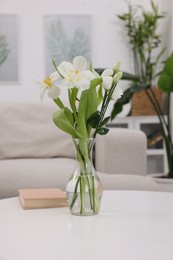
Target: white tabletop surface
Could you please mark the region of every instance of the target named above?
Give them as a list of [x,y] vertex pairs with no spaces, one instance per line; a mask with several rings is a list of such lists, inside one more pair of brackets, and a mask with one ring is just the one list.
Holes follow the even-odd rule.
[[162,260],[173,260],[173,193],[133,191],[104,191],[100,213],[94,216],[84,217],[74,216],[70,214],[68,208],[42,209],[30,210],[23,210],[17,198],[0,200],[0,260],[80,260]]

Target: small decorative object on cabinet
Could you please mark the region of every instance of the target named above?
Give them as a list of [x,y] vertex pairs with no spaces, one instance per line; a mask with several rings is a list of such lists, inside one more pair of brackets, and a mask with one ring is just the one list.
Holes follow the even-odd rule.
[[[93,215],[98,213],[100,208],[100,203],[102,195],[102,187],[92,165],[92,150],[96,134],[104,135],[108,133],[109,129],[104,127],[108,122],[111,116],[105,117],[108,106],[111,100],[120,98],[123,93],[121,89],[117,84],[122,77],[122,73],[119,69],[119,64],[112,69],[105,69],[101,75],[101,77],[90,65],[90,70],[87,69],[87,60],[82,56],[78,56],[74,58],[73,63],[64,61],[58,67],[53,60],[56,71],[52,73],[49,77],[40,82],[43,89],[41,96],[42,99],[44,94],[47,90],[49,96],[55,103],[58,107],[58,111],[53,114],[53,121],[58,128],[71,136],[76,150],[78,170],[75,171],[68,184],[66,190],[69,206],[71,213],[75,215]],[[67,91],[68,95],[69,106],[65,106],[60,97],[60,91]]]

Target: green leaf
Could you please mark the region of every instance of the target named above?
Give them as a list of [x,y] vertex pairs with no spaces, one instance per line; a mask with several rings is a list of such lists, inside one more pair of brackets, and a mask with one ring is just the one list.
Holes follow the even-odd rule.
[[57,104],[60,109],[64,108],[64,105],[60,99],[61,98],[57,98],[52,100]]
[[94,68],[95,72],[96,71],[100,76],[104,70],[104,68]]
[[75,116],[76,116],[76,102],[77,98],[78,90],[75,86],[74,88],[68,90],[68,95],[71,108]]
[[165,65],[163,69],[163,72],[166,72],[172,79],[173,75],[173,52],[167,59],[165,63]]
[[100,102],[100,97],[98,93],[97,92],[96,86],[95,88],[92,88],[92,84],[89,90],[88,88],[88,103],[87,116],[87,120],[90,116],[90,115],[97,111],[97,108]]
[[74,126],[74,119],[73,115],[68,107],[65,107],[64,109],[64,113],[66,117],[72,126]]
[[101,84],[102,80],[101,78],[98,78],[91,81],[90,89],[89,87],[88,91],[88,109],[87,118],[89,118],[91,114],[92,114],[97,111],[97,109],[99,105],[103,99],[102,92],[102,88],[100,84]]
[[122,79],[123,80],[137,81],[139,81],[139,77],[138,77],[135,75],[131,74],[127,72],[123,72]]
[[100,123],[100,127],[105,125],[109,122],[110,118],[110,117],[111,116],[107,117]]
[[89,136],[91,131],[91,127],[95,127],[94,124],[95,122],[93,121],[88,124],[88,120],[92,114],[94,114],[97,110],[97,108],[100,102],[101,96],[100,98],[100,93],[98,94],[97,86],[102,82],[102,79],[98,78],[91,81],[91,84],[89,89],[83,91],[79,102],[78,114],[77,123],[79,132],[83,134],[82,135],[86,137]]
[[151,86],[145,83],[135,83],[134,81],[134,84],[124,92],[123,96],[116,101],[114,105],[113,109],[111,113],[111,120],[113,120],[116,116],[118,114],[122,111],[124,105],[130,102],[131,99],[134,93],[139,92],[143,90],[145,90],[149,88]]
[[77,121],[78,131],[85,137],[89,136],[88,135],[87,130],[87,121],[88,105],[88,90],[84,90],[81,95],[81,97],[79,103],[78,114]]
[[96,78],[92,80],[90,85],[90,89],[96,88],[96,87],[102,83],[102,78]]
[[118,102],[115,102],[113,109],[111,113],[111,120],[113,120],[116,116],[118,114],[122,111],[124,105],[130,102],[130,100],[133,94],[133,92],[132,88],[130,88],[126,90],[121,98],[116,101]]
[[58,111],[53,114],[53,120],[56,126],[63,131],[71,135],[73,139],[74,138],[78,138],[77,137],[81,138],[82,137],[80,133],[74,129],[74,128],[69,120],[68,121],[69,115],[67,117],[67,109],[65,112],[64,109],[62,109]]
[[166,48],[163,48],[157,56],[155,63],[155,65],[158,63],[161,57],[164,53]]
[[106,128],[100,127],[102,128],[98,128],[96,131],[96,133],[101,135],[105,135],[110,131],[108,130],[110,129]]
[[86,120],[84,114],[82,115],[81,113],[81,115],[78,119],[78,130],[82,135],[85,139],[86,138],[90,135],[88,135],[88,131],[86,123]]
[[172,81],[168,74],[164,72],[164,74],[163,72],[159,79],[158,84],[160,90],[166,93],[168,93],[172,91],[173,91],[173,79]]
[[158,80],[158,86],[161,91],[168,93],[173,91],[173,52],[167,59],[165,63],[165,65],[162,72],[161,72],[160,76]]
[[102,90],[102,86],[100,84],[98,91],[98,105],[102,102],[103,98]]
[[87,123],[88,124],[90,124],[93,129],[94,127],[94,129],[98,127],[99,123],[101,118],[100,111],[97,111],[94,113],[88,118]]

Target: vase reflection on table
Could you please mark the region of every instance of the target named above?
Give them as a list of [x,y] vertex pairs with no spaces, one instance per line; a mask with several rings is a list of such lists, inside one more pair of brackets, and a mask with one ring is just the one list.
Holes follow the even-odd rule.
[[[58,65],[53,61],[56,71],[52,73],[49,77],[40,82],[42,88],[41,99],[47,91],[49,97],[52,98],[55,103],[59,108],[53,115],[53,121],[58,128],[70,135],[73,141],[76,152],[76,167],[68,183],[66,188],[69,205],[71,213],[77,215],[93,215],[99,212],[102,193],[102,187],[98,177],[93,166],[92,159],[92,150],[94,145],[94,141],[97,134],[103,135],[107,134],[109,130],[104,126],[109,122],[110,116],[105,116],[110,101],[119,99],[123,94],[121,89],[117,84],[122,77],[122,73],[119,69],[119,64],[112,69],[105,69],[100,76],[90,65],[90,70],[87,69],[87,61],[82,55],[74,58],[72,63],[65,61]],[[64,104],[60,98],[60,93],[64,90],[68,92],[69,107],[64,105]]]

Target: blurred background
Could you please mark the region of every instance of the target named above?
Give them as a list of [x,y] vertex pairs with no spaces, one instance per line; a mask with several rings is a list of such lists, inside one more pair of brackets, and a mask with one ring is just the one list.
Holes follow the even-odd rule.
[[[87,18],[87,30],[89,43],[89,57],[92,61],[93,67],[113,67],[117,62],[121,61],[121,69],[124,71],[133,72],[132,55],[121,21],[116,16],[127,11],[127,1],[103,0],[75,0],[71,1],[65,0],[43,0],[0,0],[0,36],[5,36],[6,44],[6,51],[9,52],[5,61],[0,66],[0,100],[5,101],[15,100],[28,101],[39,100],[40,90],[35,82],[42,79],[47,76],[47,67],[50,62],[50,57],[48,57],[48,40],[47,17],[69,17]],[[159,29],[164,36],[162,44],[167,47],[165,54],[166,56],[172,49],[172,15],[173,9],[172,4],[172,0],[156,0],[155,2],[159,7],[159,12],[166,12],[167,16],[162,22]],[[146,10],[151,8],[150,0],[141,0],[140,3]],[[68,30],[65,34],[70,34],[74,27],[72,19],[67,26]],[[139,4],[138,0],[132,0],[131,4]],[[80,24],[80,19],[76,22]],[[123,86],[127,83],[122,82]]]

